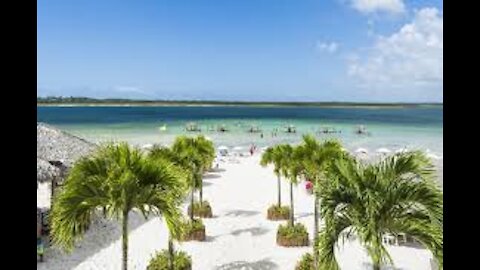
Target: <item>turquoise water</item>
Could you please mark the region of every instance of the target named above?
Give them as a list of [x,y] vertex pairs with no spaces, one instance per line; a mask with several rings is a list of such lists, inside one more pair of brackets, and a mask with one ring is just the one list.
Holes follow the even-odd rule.
[[[425,108],[404,108],[370,109],[348,108],[264,107],[228,107],[172,106],[170,107],[37,107],[37,120],[51,124],[93,141],[124,140],[134,144],[160,143],[169,145],[178,134],[203,134],[211,138],[216,145],[237,146],[247,146],[253,143],[260,147],[282,142],[298,143],[302,134],[315,134],[319,138],[338,138],[343,142],[346,148],[352,150],[361,147],[373,152],[381,146],[394,150],[404,147],[427,150],[439,156],[443,155],[443,107]],[[329,126],[341,131],[341,133],[328,135],[315,133],[322,126]],[[356,135],[354,131],[359,124],[366,126],[371,136]],[[203,132],[186,132],[185,127],[188,122],[195,122]],[[221,133],[207,129],[221,125],[227,126],[229,132]],[[297,134],[288,134],[283,132],[285,125],[295,125]],[[262,129],[262,133],[247,133],[252,124]],[[278,131],[277,136],[272,136],[272,132],[276,127]],[[161,125],[166,125],[166,132],[159,129]]]
[[[383,108],[379,109],[339,108],[273,107],[231,107],[169,106],[167,107],[37,107],[37,120],[50,124],[95,142],[110,141],[126,141],[139,146],[158,143],[168,146],[178,134],[203,134],[211,138],[216,146],[224,145],[229,147],[240,146],[248,147],[252,144],[263,147],[278,143],[296,143],[300,141],[302,134],[313,134],[319,138],[338,138],[347,150],[354,151],[360,147],[368,150],[370,157],[378,156],[376,149],[385,148],[394,151],[403,148],[423,150],[440,157],[434,160],[439,170],[440,183],[443,184],[443,107],[415,108]],[[327,125],[341,131],[341,133],[328,135],[315,133],[320,127]],[[364,125],[371,134],[371,137],[354,134],[357,125]],[[201,128],[202,132],[185,132],[186,124],[193,121]],[[223,125],[228,128],[229,132],[208,131],[209,127],[219,126]],[[283,133],[285,125],[294,125],[297,132],[293,134]],[[253,125],[262,129],[262,133],[249,133],[248,129]],[[166,125],[166,132],[159,129],[161,125]],[[277,136],[272,135],[273,129],[278,129]]]

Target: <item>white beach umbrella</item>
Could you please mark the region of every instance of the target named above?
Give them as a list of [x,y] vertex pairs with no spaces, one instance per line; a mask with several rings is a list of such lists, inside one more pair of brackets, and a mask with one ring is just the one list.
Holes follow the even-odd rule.
[[244,148],[240,146],[237,146],[233,148],[233,151],[237,151],[238,152],[243,150]]
[[380,148],[376,150],[377,153],[386,154],[390,153],[391,151],[389,149],[385,148]]
[[355,153],[359,153],[366,154],[368,153],[368,150],[364,148],[359,148],[355,150]]
[[398,149],[394,152],[397,153],[404,153],[409,151],[405,148],[400,148],[402,149]]
[[220,146],[219,145],[218,150],[222,151],[230,149],[226,146]]

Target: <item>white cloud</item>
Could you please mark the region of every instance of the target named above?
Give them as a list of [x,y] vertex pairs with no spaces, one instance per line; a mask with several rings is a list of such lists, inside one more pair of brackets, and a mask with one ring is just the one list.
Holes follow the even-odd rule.
[[403,0],[351,0],[351,6],[355,9],[363,13],[367,13],[384,12],[397,14],[398,13],[403,13],[405,10],[405,5]]
[[336,42],[317,42],[317,46],[316,44],[317,49],[323,52],[333,53],[336,52],[339,46]]
[[359,85],[369,89],[385,92],[393,89],[412,94],[416,91],[428,91],[416,93],[420,95],[433,95],[437,97],[443,97],[443,17],[436,8],[424,8],[416,12],[412,22],[404,25],[398,32],[386,37],[379,37],[374,46],[370,48],[364,57],[350,58],[349,63],[348,74],[358,80]]

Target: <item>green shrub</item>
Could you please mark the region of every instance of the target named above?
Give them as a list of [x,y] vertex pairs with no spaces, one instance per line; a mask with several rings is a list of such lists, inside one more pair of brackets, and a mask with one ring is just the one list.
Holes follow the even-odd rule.
[[269,207],[267,211],[267,218],[270,220],[286,220],[289,218],[290,214],[290,207],[288,206],[284,206],[280,207],[277,205],[273,205]]
[[[194,216],[196,216],[206,218],[211,218],[212,216],[212,210],[210,205],[208,201],[203,201],[201,206],[199,202],[195,202],[193,205]],[[190,214],[192,210],[192,208],[190,204],[188,208],[188,213]]]
[[[147,270],[169,270],[169,255],[168,250],[164,249],[159,252],[157,252],[155,256],[151,259],[148,266],[147,265]],[[185,252],[181,251],[174,251],[174,270],[191,270],[191,257],[186,254]]]
[[314,259],[312,254],[311,253],[307,253],[303,255],[301,259],[297,264],[295,268],[295,270],[313,270],[314,268]]
[[205,240],[205,227],[201,219],[194,219],[193,222],[189,220],[180,226],[183,226],[183,233],[179,240],[183,241],[196,240],[202,241]]
[[304,225],[300,223],[298,223],[293,226],[289,224],[284,225],[280,225],[277,232],[277,244],[284,246],[308,246],[308,233]]

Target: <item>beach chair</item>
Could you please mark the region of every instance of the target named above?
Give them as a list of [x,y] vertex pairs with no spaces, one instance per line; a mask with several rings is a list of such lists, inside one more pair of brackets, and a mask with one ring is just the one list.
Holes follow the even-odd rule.
[[387,233],[382,236],[382,241],[384,244],[391,245],[393,244],[398,245],[398,241],[396,237],[393,235],[389,233]]
[[[406,244],[407,242],[407,235],[404,233],[399,233],[397,236],[397,240],[399,237],[402,241],[401,242],[402,244]],[[398,240],[397,241],[398,243]]]

